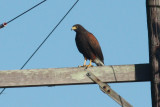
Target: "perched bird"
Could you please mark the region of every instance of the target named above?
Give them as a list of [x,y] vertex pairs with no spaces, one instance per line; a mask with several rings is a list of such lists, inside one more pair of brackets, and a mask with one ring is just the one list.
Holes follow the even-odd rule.
[[[103,66],[104,64],[104,60],[103,55],[101,49],[101,48],[98,41],[93,34],[89,32],[83,27],[79,24],[77,24],[73,26],[72,29],[73,30],[76,32],[76,36],[75,39],[77,47],[79,51],[79,52],[83,54],[85,60],[83,66],[78,66],[80,67],[84,67],[88,68],[88,67],[92,66],[92,62],[93,62],[98,66]],[[88,58],[90,61],[89,65],[86,65],[86,62]]]

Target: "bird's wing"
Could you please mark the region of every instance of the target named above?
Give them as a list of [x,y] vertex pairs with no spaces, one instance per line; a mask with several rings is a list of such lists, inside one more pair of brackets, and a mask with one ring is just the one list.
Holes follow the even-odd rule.
[[97,57],[104,63],[104,61],[102,60],[104,60],[103,56],[100,45],[99,44],[99,43],[96,38],[95,38],[93,34],[89,33],[88,34],[88,42],[91,49],[96,56]]

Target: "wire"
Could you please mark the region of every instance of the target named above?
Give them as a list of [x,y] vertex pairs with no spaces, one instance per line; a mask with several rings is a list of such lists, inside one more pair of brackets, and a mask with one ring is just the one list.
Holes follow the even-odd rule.
[[117,80],[116,76],[115,71],[112,65],[111,64],[111,68],[112,68],[115,79],[116,82]]
[[5,88],[3,88],[4,89],[0,92],[0,96],[5,90]]
[[13,21],[19,17],[33,9],[41,4],[47,0],[43,0],[43,1],[32,7],[19,15],[7,22],[7,24]]
[[7,22],[4,22],[4,23],[0,25],[0,29],[4,27],[11,22],[23,15],[33,9],[41,4],[47,0],[43,0],[43,1],[37,4],[24,12],[17,16]]
[[[69,13],[74,7],[78,2],[80,0],[77,0],[67,12],[58,23],[48,35],[42,42],[38,47],[32,54],[28,59],[23,65],[20,69],[23,69],[31,59],[35,54],[41,47],[51,35],[61,23]],[[0,93],[0,95],[4,92],[6,88],[4,88]]]
[[80,0],[77,0],[74,4],[67,12],[63,17],[53,29],[44,40],[38,47],[30,57],[22,67],[21,69],[23,69],[23,68],[30,60],[34,55],[41,47],[50,36],[60,24],[68,14],[78,2]]

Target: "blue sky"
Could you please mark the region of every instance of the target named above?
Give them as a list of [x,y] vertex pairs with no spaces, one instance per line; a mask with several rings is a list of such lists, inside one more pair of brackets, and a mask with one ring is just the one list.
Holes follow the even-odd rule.
[[[105,65],[119,65],[149,63],[148,50],[148,39],[146,13],[145,0],[104,0],[99,1],[95,0],[81,0],[69,14],[51,36],[40,49],[31,60],[23,69],[52,68],[74,67],[83,64],[83,56],[78,51],[75,42],[75,32],[70,30],[74,24],[82,24],[86,29],[94,34],[100,43],[103,52]],[[1,48],[0,57],[0,70],[5,70],[20,69],[24,63],[30,56],[63,16],[75,2],[75,0],[48,0],[38,7],[7,25],[6,27],[0,30],[0,50]],[[100,91],[98,85],[77,85],[71,86],[42,87],[18,88],[10,88],[5,91],[4,94],[0,96],[0,103],[2,107],[54,107],[105,107],[121,107],[109,97]],[[150,82],[142,82],[140,83],[117,83],[109,84],[112,88],[135,107],[151,107],[151,103]],[[27,0],[19,1],[21,0],[0,0],[0,11],[1,15],[0,19],[0,23],[6,22],[38,3],[40,0],[29,1]]]

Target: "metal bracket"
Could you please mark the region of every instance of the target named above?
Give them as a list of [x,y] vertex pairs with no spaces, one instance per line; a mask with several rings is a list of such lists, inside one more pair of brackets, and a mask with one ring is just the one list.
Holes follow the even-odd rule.
[[2,23],[4,24],[0,24],[0,29],[6,26],[8,24],[6,23]]
[[101,90],[109,96],[119,104],[123,107],[134,107],[131,105],[119,95],[113,90],[112,90],[108,84],[104,83],[93,74],[94,73],[88,72],[86,75],[94,82],[98,84]]

